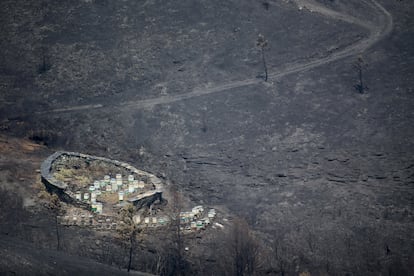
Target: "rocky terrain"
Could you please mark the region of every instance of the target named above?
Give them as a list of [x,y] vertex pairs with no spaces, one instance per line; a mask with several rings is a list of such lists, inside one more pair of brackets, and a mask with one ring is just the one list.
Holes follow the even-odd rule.
[[[54,237],[47,226],[53,223],[53,216],[36,196],[42,187],[36,185],[37,171],[42,160],[56,150],[76,151],[125,161],[163,178],[197,204],[215,205],[235,217],[244,217],[261,246],[264,261],[256,273],[275,275],[296,275],[306,271],[314,275],[413,275],[414,240],[414,116],[413,3],[409,1],[380,0],[258,1],[105,1],[46,1],[4,1],[0,2],[1,41],[2,51],[0,69],[1,189],[10,200],[1,203],[2,234],[24,240],[35,248],[55,248]],[[67,231],[62,254],[85,256],[106,264],[123,267],[122,246],[108,237],[98,238],[99,244],[85,238],[96,234],[80,229]],[[215,230],[202,237],[191,237],[185,242],[192,248],[187,256],[190,274],[208,275],[220,269],[219,231]],[[163,249],[145,246],[134,262],[134,269],[157,273],[151,260]],[[269,41],[266,52],[269,80],[264,82],[260,50],[255,44],[260,33]],[[354,65],[359,55],[364,60],[363,79],[367,88],[360,94],[354,87],[359,81]],[[120,256],[112,258],[105,255],[105,248],[110,248]],[[283,252],[275,257],[275,247]],[[14,254],[21,254],[17,246]]]

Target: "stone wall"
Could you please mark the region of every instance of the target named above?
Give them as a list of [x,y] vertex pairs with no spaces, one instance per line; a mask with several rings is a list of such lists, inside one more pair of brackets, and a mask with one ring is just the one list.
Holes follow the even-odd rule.
[[53,163],[59,158],[63,156],[78,158],[88,160],[97,160],[112,164],[112,165],[124,168],[132,174],[142,175],[147,177],[149,183],[153,189],[141,195],[128,200],[138,208],[151,205],[154,202],[158,200],[162,201],[162,195],[163,189],[161,180],[159,178],[152,174],[139,170],[127,163],[102,157],[100,157],[74,152],[70,152],[58,151],[48,157],[41,165],[41,179],[47,190],[51,193],[56,193],[61,200],[81,207],[91,209],[90,205],[82,201],[76,200],[74,192],[69,190],[67,184],[57,180],[53,177],[52,170]]

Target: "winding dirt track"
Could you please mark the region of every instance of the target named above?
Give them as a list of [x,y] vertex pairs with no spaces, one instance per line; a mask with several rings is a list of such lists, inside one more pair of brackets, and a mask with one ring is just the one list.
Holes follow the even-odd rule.
[[[350,56],[358,54],[366,50],[386,36],[392,31],[393,25],[392,15],[387,10],[374,0],[360,0],[372,8],[378,16],[375,22],[367,22],[352,16],[331,10],[312,0],[293,0],[298,6],[305,7],[311,11],[336,20],[340,20],[348,23],[357,25],[369,31],[369,36],[348,47],[333,53],[325,57],[309,61],[288,64],[282,68],[269,73],[269,79],[276,79],[290,74],[308,70]],[[116,107],[123,108],[132,108],[136,109],[145,108],[150,108],[156,105],[171,103],[187,99],[224,91],[236,88],[257,84],[264,81],[256,78],[242,80],[230,82],[207,88],[198,88],[183,94],[168,96],[163,96],[144,100],[128,101],[117,104]],[[99,104],[93,105],[82,105],[37,112],[37,114],[42,114],[77,111],[103,108],[106,106]]]

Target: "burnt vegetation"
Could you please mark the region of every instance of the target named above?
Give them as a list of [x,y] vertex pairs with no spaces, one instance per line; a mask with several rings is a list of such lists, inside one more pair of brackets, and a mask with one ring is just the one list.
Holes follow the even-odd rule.
[[361,56],[357,58],[358,59],[354,62],[353,66],[358,76],[358,83],[354,85],[354,88],[361,94],[365,93],[369,88],[364,84],[363,72],[364,74],[367,67],[367,65],[366,63]]
[[[414,2],[389,0],[241,1],[204,0],[198,1],[119,1],[97,0],[67,1],[8,1],[0,1],[1,40],[0,96],[0,274],[52,274],[73,275],[80,271],[108,275],[139,271],[160,275],[365,275],[414,275],[414,136],[413,27]],[[173,189],[167,202],[155,207],[169,210],[170,224],[164,229],[140,230],[133,222],[134,209],[127,205],[118,215],[123,222],[113,231],[98,231],[80,226],[64,226],[59,224],[63,203],[40,187],[37,170],[45,157],[57,150],[81,152],[125,161],[166,181]],[[218,218],[207,229],[188,234],[183,234],[179,214],[189,203],[218,209]],[[85,188],[95,178],[101,177],[101,171],[91,172],[92,166],[71,166],[71,173],[86,173]],[[156,211],[147,206],[143,210],[144,216]],[[15,147],[11,145],[18,139],[25,141]]]

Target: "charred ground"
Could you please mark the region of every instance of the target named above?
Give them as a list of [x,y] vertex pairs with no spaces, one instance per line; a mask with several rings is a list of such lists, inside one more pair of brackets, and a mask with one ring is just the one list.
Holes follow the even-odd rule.
[[[268,8],[258,1],[133,1],[95,1],[70,2],[1,1],[1,110],[1,134],[5,144],[14,143],[14,137],[27,138],[43,146],[36,150],[18,146],[2,152],[2,187],[22,199],[11,203],[22,208],[12,210],[6,207],[1,210],[11,230],[1,230],[27,240],[36,246],[49,247],[47,229],[47,210],[33,210],[30,191],[36,191],[34,171],[42,158],[57,149],[72,150],[124,160],[150,172],[157,173],[176,185],[196,202],[222,206],[235,216],[244,217],[265,246],[276,241],[285,249],[284,258],[290,262],[286,272],[294,273],[296,267],[317,274],[376,275],[380,272],[392,275],[408,275],[413,273],[414,222],[413,93],[413,4],[408,1],[378,0],[393,17],[393,28],[391,33],[361,53],[367,65],[364,77],[369,90],[360,95],[353,87],[358,78],[352,64],[357,59],[354,55],[313,68],[264,82],[259,80],[263,73],[259,50],[255,44],[258,34],[263,34],[269,41],[268,56],[269,72],[282,71],[290,64],[316,60],[342,50],[371,35],[365,28],[297,8],[293,2],[270,0]],[[381,24],[378,10],[372,8],[373,1],[337,1],[318,1],[332,9],[375,25]],[[66,251],[75,255],[82,247],[95,253],[83,253],[78,255],[99,255],[98,260],[109,264],[123,261],[106,259],[103,246],[90,243],[82,237],[87,236],[81,230],[67,233]],[[198,253],[189,257],[195,271],[202,274],[205,260],[219,261],[213,250],[214,238],[189,240],[200,247]],[[248,79],[257,81],[196,97],[186,98],[186,93]],[[13,222],[15,210],[21,210],[23,218],[31,218],[28,223]],[[278,265],[269,260],[265,266],[267,272],[279,273],[281,269],[267,270]],[[151,266],[141,262],[136,268],[151,271]],[[24,172],[34,172],[16,179],[15,174]],[[161,105],[150,101],[162,97]],[[101,238],[103,245],[110,246],[110,241]],[[83,245],[71,244],[71,238]],[[65,108],[69,108],[67,112],[56,112]]]

